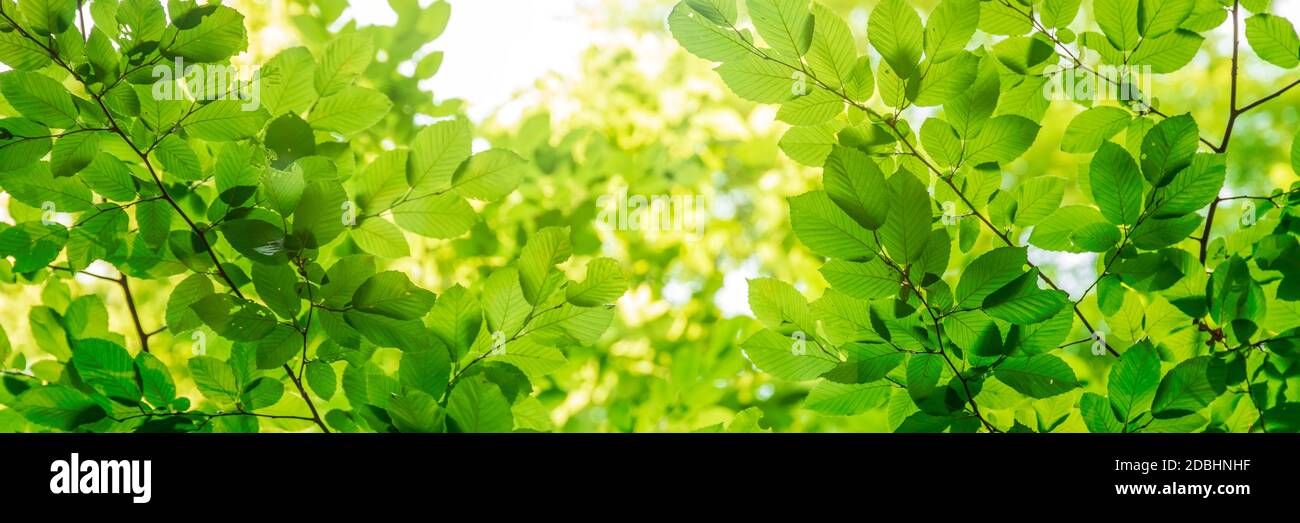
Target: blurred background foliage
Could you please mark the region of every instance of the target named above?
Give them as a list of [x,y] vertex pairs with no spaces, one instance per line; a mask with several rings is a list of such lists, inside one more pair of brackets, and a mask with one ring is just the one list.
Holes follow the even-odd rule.
[[[408,142],[419,127],[441,118],[471,119],[480,142],[474,150],[505,146],[530,160],[529,172],[516,194],[478,210],[485,220],[460,239],[441,241],[407,235],[413,255],[393,264],[420,285],[439,293],[457,283],[468,286],[515,256],[530,232],[551,225],[572,225],[576,268],[597,254],[618,259],[632,280],[631,290],[619,301],[615,322],[595,347],[568,355],[568,365],[534,384],[558,431],[692,431],[730,422],[736,413],[753,406],[763,411],[762,427],[780,431],[889,431],[887,413],[878,411],[850,417],[824,416],[799,408],[808,386],[776,381],[754,370],[741,353],[738,342],[757,328],[746,301],[748,278],[772,276],[792,283],[812,300],[827,287],[817,269],[822,261],[794,239],[784,198],[814,189],[820,181],[820,170],[799,166],[782,153],[777,143],[786,127],[773,118],[775,110],[732,97],[706,63],[691,56],[674,43],[663,22],[676,0],[612,0],[580,2],[580,23],[605,36],[577,56],[577,72],[545,74],[500,107],[474,107],[466,101],[442,97],[429,83],[447,55],[475,56],[475,49],[441,47],[446,18],[427,0],[389,0],[396,24],[358,26],[358,14],[385,6],[345,0],[239,0],[225,2],[247,15],[250,47],[238,60],[259,65],[286,47],[301,45],[318,52],[332,33],[356,30],[372,33],[378,53],[362,81],[395,101],[392,112],[378,125],[353,141],[374,154]],[[1228,161],[1228,192],[1259,195],[1295,181],[1286,163],[1294,129],[1300,126],[1300,89],[1257,110],[1239,124]],[[1224,27],[1210,34],[1191,67],[1155,79],[1157,106],[1169,114],[1192,112],[1207,137],[1226,125],[1231,32]],[[93,292],[104,299],[112,332],[131,332],[131,321],[116,284],[85,277],[38,286],[13,284],[13,274],[0,274],[0,322],[17,351],[37,356],[27,314],[34,305],[65,306],[77,296]],[[700,195],[708,201],[709,219],[701,234],[608,230],[598,225],[598,198],[625,187],[630,194]],[[1068,122],[1084,107],[1054,101],[1034,147],[1005,171],[1002,188],[1013,188],[1022,177],[1052,174],[1073,179],[1089,157],[1061,152],[1057,146]],[[1096,255],[1041,254],[1053,279],[1077,294],[1097,276]],[[1242,99],[1251,101],[1276,90],[1287,74],[1243,52]],[[821,0],[848,20],[863,50],[867,17],[876,0]],[[162,318],[170,283],[141,281],[134,293],[145,318]],[[163,333],[151,340],[155,354],[173,369],[184,369],[190,340]],[[37,430],[12,411],[0,410],[0,431]],[[1216,234],[1227,234],[1238,223],[1239,205],[1226,201]],[[33,212],[0,193],[0,219]],[[309,423],[266,421],[261,430],[305,430]],[[1057,399],[1039,400],[1037,410],[1065,413],[1071,408]],[[1062,205],[1089,202],[1072,183]],[[1055,430],[1085,431],[1076,413]],[[1102,369],[1078,373],[1082,382],[1100,382]],[[458,24],[457,6],[474,0],[451,0],[450,24]],[[199,398],[192,385],[177,375],[182,394]],[[913,4],[928,14],[937,0],[914,0]],[[507,40],[490,24],[470,28]],[[975,252],[985,251],[992,237],[984,233]],[[1075,23],[1085,27],[1093,17],[1085,12]],[[34,360],[30,370],[40,377],[43,365]],[[957,258],[950,267],[963,267],[970,260]],[[509,46],[534,45],[518,39]]]

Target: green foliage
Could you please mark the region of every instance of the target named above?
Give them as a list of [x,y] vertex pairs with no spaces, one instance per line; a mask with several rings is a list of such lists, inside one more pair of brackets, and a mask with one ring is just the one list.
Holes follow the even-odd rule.
[[[572,233],[568,228],[541,227],[526,239],[516,261],[505,260],[436,294],[388,265],[411,255],[406,233],[441,239],[460,239],[481,221],[479,210],[511,195],[521,183],[527,160],[506,148],[472,152],[473,129],[455,109],[421,101],[414,80],[393,86],[391,72],[374,62],[378,49],[397,63],[440,35],[450,13],[447,2],[402,7],[405,22],[394,28],[323,30],[340,14],[332,8],[299,20],[312,45],[281,50],[248,83],[228,85],[239,97],[148,73],[175,60],[211,71],[231,67],[232,57],[250,48],[245,16],[231,7],[172,2],[167,11],[153,0],[99,0],[90,8],[96,25],[88,34],[75,2],[25,0],[16,7],[4,2],[1,62],[13,69],[1,74],[0,187],[10,195],[15,226],[0,225],[0,251],[9,280],[44,287],[45,306],[30,310],[30,328],[45,357],[29,372],[24,353],[14,356],[7,336],[0,335],[6,392],[0,401],[40,430],[168,432],[291,430],[410,432],[548,430],[546,408],[535,398],[533,383],[566,364],[565,351],[595,344],[613,319],[613,304],[629,287],[621,266],[609,258],[591,258],[583,281],[571,281]],[[120,288],[135,329],[121,334],[108,330],[108,310],[96,294],[68,295],[73,277],[110,281]],[[165,315],[148,317],[131,291],[147,281],[165,297]],[[397,108],[445,118],[421,128],[391,116]],[[171,351],[151,352],[163,331],[175,336]],[[177,393],[181,383],[197,388],[201,402]],[[389,137],[409,146],[383,147]],[[52,217],[70,214],[70,226]]]
[[[820,271],[830,288],[810,307],[796,288],[767,279],[750,280],[749,302],[761,325],[741,345],[755,367],[779,379],[812,383],[802,408],[830,416],[852,416],[887,406],[889,427],[898,431],[1053,430],[1070,417],[1092,432],[1283,430],[1294,415],[1294,399],[1277,391],[1287,379],[1274,373],[1297,362],[1290,338],[1296,327],[1294,277],[1300,204],[1295,185],[1260,196],[1224,197],[1231,130],[1241,116],[1296,85],[1251,104],[1237,102],[1235,59],[1232,114],[1222,143],[1209,142],[1192,114],[1174,115],[1142,91],[1114,106],[1096,92],[1066,101],[1049,99],[1045,83],[1060,75],[1068,82],[1135,82],[1135,76],[1109,80],[1096,70],[1099,65],[1137,65],[1161,75],[1185,68],[1210,31],[1229,19],[1245,25],[1246,43],[1265,61],[1288,69],[1298,64],[1300,49],[1291,22],[1252,5],[1250,18],[1233,2],[1178,0],[998,0],[986,2],[943,0],[925,17],[907,0],[887,0],[873,7],[866,30],[869,54],[846,53],[855,46],[838,44],[832,61],[816,42],[852,42],[836,12],[810,2],[749,2],[758,40],[731,14],[732,2],[678,3],[673,17],[695,21],[691,34],[673,33],[688,51],[712,62],[730,90],[753,103],[781,104],[777,118],[791,124],[780,146],[795,161],[821,170],[824,187],[789,199],[790,225],[801,243],[825,261]],[[1060,110],[1072,103],[1082,107],[1051,149],[1092,156],[1076,179],[1085,201],[1066,201],[1070,181],[1037,166],[1010,184],[1004,174],[1040,142],[1049,107]],[[1067,293],[1039,262],[1055,253],[1095,253],[1096,281]],[[1230,199],[1251,202],[1241,228],[1219,237],[1215,222]],[[845,78],[876,61],[878,94],[849,90]],[[1101,33],[1072,33],[1081,4],[1088,4]],[[812,48],[795,44],[808,37],[772,20],[812,27]],[[842,331],[834,318],[856,318],[854,328]],[[954,264],[955,252],[971,256],[963,265]]]

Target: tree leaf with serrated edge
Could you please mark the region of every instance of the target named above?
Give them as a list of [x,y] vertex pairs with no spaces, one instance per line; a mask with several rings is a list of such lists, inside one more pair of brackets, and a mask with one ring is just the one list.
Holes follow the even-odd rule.
[[1163,187],[1172,181],[1173,177],[1190,164],[1198,148],[1199,132],[1195,121],[1188,113],[1166,119],[1156,124],[1145,136],[1142,142],[1142,157],[1141,166],[1143,175],[1153,187]]
[[1247,18],[1245,33],[1247,41],[1258,56],[1269,63],[1285,69],[1293,68],[1300,64],[1300,39],[1292,23],[1284,18],[1265,13],[1260,13]]
[[1021,393],[1034,398],[1046,398],[1058,395],[1072,390],[1078,386],[1073,370],[1061,359],[1049,354],[1041,354],[1034,356],[1009,358],[994,368],[994,377]]
[[842,210],[863,227],[870,230],[876,230],[885,222],[892,201],[886,180],[878,165],[867,155],[856,149],[836,146],[827,158],[823,176],[823,182],[827,196]]
[[352,301],[355,310],[381,315],[400,320],[422,319],[433,305],[436,297],[433,293],[417,286],[411,282],[405,273],[394,271],[384,271],[376,274],[367,279],[354,293]]
[[893,70],[902,78],[912,78],[920,61],[924,45],[924,32],[921,20],[913,7],[905,0],[885,0],[876,6],[869,17],[867,35],[872,47],[876,49]]
[[597,258],[588,263],[586,279],[578,283],[571,283],[566,290],[567,300],[572,304],[584,307],[590,307],[612,303],[626,292],[628,285],[627,280],[617,262],[608,258]]
[[1002,247],[990,251],[975,259],[964,271],[955,291],[954,297],[957,307],[966,307],[979,306],[988,296],[1024,273],[1023,267],[1027,264],[1027,256],[1025,248]]
[[743,58],[751,53],[749,46],[753,43],[747,32],[739,34],[730,27],[718,11],[707,4],[703,4],[699,7],[691,6],[692,2],[683,2],[676,5],[668,18],[669,30],[675,39],[689,52],[703,59],[716,62],[727,62]]
[[932,12],[925,26],[924,33],[925,54],[933,61],[940,62],[952,57],[968,43],[978,27],[980,8],[979,2],[975,0],[943,0]]
[[830,258],[850,260],[870,260],[878,247],[870,232],[863,228],[841,209],[835,205],[825,191],[816,191],[789,198],[791,226],[799,240],[815,253]]
[[1069,303],[1069,298],[1064,291],[1041,289],[1037,283],[1039,275],[1037,269],[1033,269],[984,298],[982,307],[985,313],[995,318],[1015,324],[1035,324],[1054,316]]
[[1154,349],[1149,343],[1142,343],[1132,347],[1122,355],[1119,361],[1111,368],[1107,384],[1110,401],[1116,415],[1128,429],[1128,424],[1150,408],[1155,396],[1160,379],[1160,362]]
[[906,171],[899,171],[889,178],[890,198],[894,201],[889,208],[888,217],[880,230],[880,240],[894,261],[900,263],[911,263],[921,259],[929,239],[932,222],[931,200],[924,185],[915,177]]
[[1079,114],[1070,122],[1061,141],[1061,151],[1073,153],[1091,153],[1096,151],[1102,144],[1121,131],[1127,128],[1133,116],[1125,109],[1107,106],[1099,106],[1087,110]]
[[1050,176],[1045,176],[1025,180],[1016,187],[1016,199],[1018,204],[1014,216],[1015,225],[1025,227],[1037,224],[1049,216],[1058,209],[1063,198],[1066,183],[1064,179]]
[[1143,189],[1142,176],[1131,156],[1122,148],[1110,142],[1105,142],[1092,159],[1089,180],[1093,197],[1106,220],[1117,225],[1134,225],[1142,211],[1142,199]]
[[834,416],[849,416],[859,414],[883,405],[888,399],[892,386],[888,383],[875,383],[847,384],[830,381],[822,381],[817,383],[810,392],[804,403],[805,408],[822,414]]
[[764,329],[752,335],[741,344],[742,352],[758,369],[779,379],[791,381],[804,381],[813,379],[833,369],[838,363],[827,356],[819,353],[813,344],[808,344],[805,354],[796,354],[793,348],[795,344],[793,339],[776,333],[770,330]]
[[766,43],[774,49],[779,56],[789,61],[796,61],[807,53],[812,43],[814,30],[814,18],[808,7],[808,2],[801,0],[745,0],[749,13],[756,30]]

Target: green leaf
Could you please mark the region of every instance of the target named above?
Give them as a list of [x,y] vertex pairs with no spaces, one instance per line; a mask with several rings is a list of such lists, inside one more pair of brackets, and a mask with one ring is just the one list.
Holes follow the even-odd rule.
[[740,345],[745,356],[758,369],[779,379],[791,381],[805,381],[813,379],[836,367],[837,362],[820,353],[814,343],[806,343],[804,354],[798,354],[796,348],[799,346],[794,339],[778,334],[770,330],[765,329],[755,333]]
[[814,88],[807,94],[796,98],[783,104],[777,114],[777,119],[794,125],[813,125],[825,122],[834,118],[844,111],[844,100],[837,94],[818,88]]
[[443,292],[431,310],[428,323],[430,328],[455,354],[457,360],[469,352],[480,332],[483,321],[483,310],[477,298],[464,287],[456,285]]
[[1024,274],[1023,268],[1027,263],[1027,252],[1024,248],[1002,247],[987,252],[976,259],[965,269],[955,291],[955,303],[957,307],[964,308],[980,306],[989,295]]
[[901,288],[901,275],[878,258],[865,263],[857,263],[838,260],[830,260],[819,270],[833,288],[856,298],[871,300],[898,294]]
[[888,217],[880,231],[881,241],[893,260],[901,264],[914,262],[922,259],[929,238],[932,225],[931,200],[925,186],[915,177],[905,171],[898,171],[889,180],[890,196],[894,203],[889,207]]
[[1293,168],[1293,172],[1300,174],[1300,132],[1297,132],[1296,136],[1293,140],[1291,151],[1291,163]]
[[1071,23],[1077,17],[1082,0],[1044,0],[1041,7],[1040,17],[1041,21],[1045,27],[1059,29],[1068,27]]
[[628,287],[628,282],[617,262],[609,258],[596,258],[587,264],[587,276],[585,280],[579,283],[570,284],[566,290],[566,294],[568,302],[581,307],[592,307],[612,303],[625,293]]
[[964,147],[956,131],[946,122],[937,118],[928,118],[922,125],[920,136],[921,142],[926,151],[936,163],[946,167],[956,165],[960,162]]
[[259,70],[260,82],[261,105],[272,115],[291,113],[298,115],[306,113],[318,96],[313,80],[317,66],[311,52],[303,47],[292,47],[281,51],[265,63]]
[[1126,425],[1135,419],[1142,413],[1150,409],[1160,381],[1160,362],[1154,349],[1149,343],[1142,343],[1132,347],[1122,355],[1119,361],[1111,368],[1107,384],[1110,401],[1116,415]]
[[456,431],[477,433],[508,432],[513,429],[513,418],[508,401],[498,386],[479,374],[468,379],[461,380],[451,392],[447,406],[447,410]]
[[522,180],[524,167],[527,161],[515,153],[504,149],[492,149],[476,154],[459,167],[452,179],[452,190],[464,197],[484,201],[496,201],[513,191]]
[[519,279],[524,296],[530,304],[537,305],[549,296],[542,295],[542,290],[548,275],[553,269],[555,265],[568,259],[573,253],[570,241],[570,230],[566,227],[547,227],[536,232],[521,251],[517,264],[519,272]]
[[504,354],[494,357],[494,361],[499,361],[515,367],[528,376],[543,376],[551,373],[568,363],[562,352],[555,348],[539,344],[532,341],[531,336],[506,344]]
[[224,237],[239,253],[259,263],[270,264],[282,263],[286,260],[285,249],[285,233],[280,227],[259,219],[240,219],[227,222],[220,227]]
[[977,310],[968,310],[953,313],[943,318],[943,329],[953,343],[977,356],[992,357],[1006,354],[1012,347],[1008,344],[1003,343],[1001,332],[996,323],[984,312]]
[[436,297],[432,292],[422,289],[411,282],[404,272],[386,271],[371,276],[353,294],[353,305],[356,310],[381,315],[400,320],[410,320],[423,318],[433,305]]
[[468,124],[460,120],[449,120],[436,123],[420,130],[412,141],[406,178],[412,194],[418,196],[431,192],[443,190],[451,186],[453,176],[460,165],[470,158],[472,151],[472,137]]
[[1218,154],[1198,153],[1193,157],[1190,165],[1176,174],[1169,184],[1162,188],[1157,196],[1159,203],[1154,216],[1162,218],[1174,217],[1194,212],[1211,204],[1218,195],[1225,182],[1226,172],[1226,159],[1224,155]]
[[479,221],[479,217],[467,201],[457,194],[446,193],[444,194],[409,200],[392,208],[391,214],[395,222],[404,229],[426,237],[442,239],[456,238],[469,231],[472,226]]
[[980,15],[980,3],[975,0],[943,0],[931,14],[924,29],[924,40],[925,54],[935,62],[942,62],[954,56],[969,43],[978,26]]
[[1004,35],[1009,36],[1024,35],[1033,29],[1032,21],[1024,15],[1026,10],[1015,7],[1008,3],[996,2],[982,2],[979,27],[981,31],[994,35]]
[[1109,41],[1116,49],[1123,51],[1130,51],[1136,48],[1140,39],[1139,26],[1139,0],[1094,0],[1093,13],[1098,24]]
[[1083,252],[1105,252],[1115,247],[1122,239],[1122,235],[1117,227],[1109,223],[1099,221],[1085,224],[1076,228],[1069,236],[1069,240],[1074,249]]
[[192,303],[191,308],[205,324],[218,334],[232,341],[256,341],[261,339],[273,330],[277,324],[276,316],[269,310],[255,303],[225,294],[211,294]]
[[968,141],[965,155],[971,163],[978,164],[989,162],[1006,163],[1019,157],[1032,145],[1041,126],[1026,118],[1013,115],[1002,115],[991,119],[974,139]]
[[834,120],[817,125],[792,127],[783,135],[779,142],[780,149],[792,159],[801,164],[816,167],[821,167],[834,146],[838,141],[837,134],[843,126],[841,122]]
[[1195,5],[1195,0],[1142,0],[1139,7],[1139,33],[1149,39],[1159,37],[1176,29],[1185,21],[1192,12]]
[[814,29],[814,19],[806,0],[745,0],[749,13],[755,27],[766,43],[774,49],[780,57],[792,62],[796,61],[807,53],[812,44]]
[[343,207],[348,198],[340,183],[334,180],[324,180],[307,184],[293,216],[292,233],[301,241],[303,246],[310,249],[315,249],[325,246],[343,232],[345,215]]
[[1127,128],[1132,119],[1131,114],[1126,110],[1121,108],[1108,106],[1100,106],[1086,110],[1075,117],[1070,123],[1066,130],[1061,142],[1061,150],[1066,152],[1083,154],[1095,152],[1102,144],[1121,131]]
[[1061,178],[1050,176],[1044,176],[1025,180],[1016,187],[1016,200],[1018,204],[1014,213],[1014,222],[1016,226],[1025,227],[1037,224],[1045,219],[1058,209],[1063,199],[1066,181]]
[[1039,275],[1037,269],[1032,269],[986,297],[983,301],[982,307],[987,314],[995,318],[1015,324],[1036,324],[1054,316],[1069,303],[1069,298],[1064,291],[1043,289],[1039,288],[1037,282]]
[[782,103],[795,97],[797,90],[797,72],[788,67],[755,55],[749,55],[743,58],[727,62],[715,69],[730,90],[741,98],[759,103]]
[[817,383],[810,392],[804,403],[805,408],[822,414],[834,416],[850,416],[859,414],[884,405],[888,400],[893,384],[885,383],[844,384],[831,381],[822,381]]
[[375,53],[370,34],[363,32],[353,32],[340,35],[325,47],[321,59],[314,72],[314,88],[320,96],[325,97],[335,94],[352,85],[356,78],[365,71]]
[[187,60],[203,63],[220,62],[248,48],[243,15],[229,7],[208,5],[195,10],[206,13],[196,25],[181,30],[176,25],[168,26],[161,40],[166,43],[161,50],[162,54],[168,57],[181,57]]
[[1144,40],[1139,49],[1135,50],[1129,59],[1130,63],[1134,64],[1151,66],[1151,72],[1158,74],[1163,74],[1175,72],[1187,65],[1196,54],[1204,40],[1199,34],[1186,30],[1181,29],[1153,39],[1149,38]]
[[1081,397],[1080,404],[1081,415],[1090,433],[1120,433],[1125,431],[1125,424],[1116,419],[1115,415],[1106,397],[1091,392],[1087,392]]
[[921,20],[913,7],[905,0],[885,0],[876,6],[869,17],[867,35],[872,47],[875,48],[898,76],[905,79],[913,77],[917,71],[917,66],[920,61],[924,44],[924,33]]
[[833,203],[825,191],[815,191],[789,198],[791,226],[799,240],[815,253],[830,258],[853,260],[867,260],[872,258],[878,247],[870,232],[862,227],[847,214]]
[[1292,23],[1284,18],[1261,12],[1246,19],[1246,28],[1245,33],[1247,41],[1258,56],[1271,64],[1287,69],[1293,68],[1300,64],[1300,39]]
[[245,387],[240,400],[246,410],[255,410],[271,406],[278,402],[283,396],[284,386],[280,381],[266,377],[259,377]]
[[1141,213],[1143,189],[1142,176],[1129,153],[1121,147],[1110,142],[1105,142],[1100,148],[1092,160],[1089,177],[1093,198],[1097,203],[1102,215],[1110,222],[1117,225],[1134,225]]
[[168,405],[176,399],[176,391],[171,372],[163,362],[148,352],[139,352],[135,358],[135,368],[139,375],[144,399],[151,405],[155,407],[162,407]]
[[870,230],[878,230],[887,218],[892,199],[885,178],[878,165],[867,155],[856,149],[836,146],[827,158],[823,176],[823,182],[827,196],[842,210],[861,226]]
[[[674,38],[689,52],[703,59],[715,62],[727,62],[740,59],[750,54],[752,39],[747,32],[739,33],[733,30],[726,18],[713,6],[701,0],[693,2],[683,2],[676,5],[668,18],[669,29]],[[735,16],[734,11],[729,17],[734,22]],[[696,6],[687,4],[701,4]]]
[[922,107],[940,106],[965,91],[977,76],[979,59],[972,53],[961,51],[953,58],[931,66],[928,72],[917,81],[909,81],[906,87],[906,97],[916,105]]
[[1226,368],[1210,356],[1202,356],[1182,361],[1161,380],[1152,405],[1152,413],[1159,418],[1172,418],[1197,412],[1226,391]]
[[184,125],[189,134],[202,140],[215,141],[236,141],[252,137],[260,133],[269,118],[269,113],[260,107],[250,110],[245,101],[227,99],[210,101],[192,113],[185,121]]
[[446,431],[446,414],[434,397],[419,391],[407,391],[401,395],[395,395],[387,401],[386,411],[396,429],[404,433],[438,433]]
[[110,155],[100,154],[95,156],[91,163],[81,172],[80,178],[90,189],[99,194],[116,201],[128,201],[134,199],[137,193],[136,184],[125,163]]
[[1198,147],[1199,131],[1196,123],[1189,113],[1172,117],[1158,123],[1144,137],[1142,143],[1142,174],[1153,187],[1162,187],[1171,182],[1176,174],[1190,165]]
[[868,383],[883,379],[889,372],[896,368],[904,362],[906,354],[884,344],[850,343],[842,347],[848,355],[848,361],[840,364],[834,369],[826,373],[823,377],[834,382],[848,384]]
[[308,363],[305,369],[305,377],[308,385],[317,396],[327,401],[331,399],[336,391],[337,385],[337,376],[332,366],[327,363],[320,361],[313,361]]
[[1141,249],[1154,250],[1174,245],[1188,238],[1202,224],[1202,219],[1199,215],[1190,214],[1168,219],[1147,219],[1133,229],[1130,234],[1130,239],[1133,245]]
[[748,303],[756,318],[768,328],[784,331],[783,325],[792,324],[796,328],[804,330],[805,335],[815,331],[815,324],[806,299],[789,283],[772,278],[757,278],[749,281]]
[[67,243],[69,236],[68,229],[60,224],[43,225],[39,222],[26,222],[17,226],[6,228],[0,231],[0,256],[12,256],[15,260],[12,270],[18,273],[27,273],[44,268],[57,258]]
[[173,333],[179,333],[199,327],[203,322],[196,312],[190,308],[192,304],[214,293],[214,289],[210,280],[204,274],[192,274],[173,288],[167,302],[165,317],[168,329]]
[[[25,0],[18,5],[18,12],[33,32],[46,36],[56,35],[64,32],[73,24],[79,5],[75,0]],[[12,9],[13,5],[7,2],[5,6]],[[14,15],[11,10],[9,16]]]
[[994,369],[994,377],[1019,392],[1033,398],[1046,398],[1065,393],[1078,387],[1075,375],[1070,366],[1058,357],[1048,354],[1041,354],[1034,356],[1009,358]]
[[214,401],[225,404],[235,403],[241,395],[237,384],[234,370],[228,363],[209,356],[199,356],[190,359],[187,364],[193,380],[201,393],[205,396]]
[[1060,346],[1066,339],[1073,327],[1074,313],[1072,307],[1065,307],[1055,316],[1042,323],[1031,325],[1013,325],[1008,333],[1006,343],[1011,349],[1023,354],[1032,355],[1039,354],[1053,350]]
[[489,330],[494,333],[500,332],[509,337],[519,332],[533,307],[527,300],[522,289],[519,271],[512,267],[508,267],[493,272],[484,286],[482,297],[482,308],[488,321]]
[[137,402],[141,396],[141,388],[135,365],[129,353],[122,347],[109,341],[97,339],[77,340],[74,347],[72,362],[82,380],[94,390],[110,398],[130,403]]
[[369,88],[354,86],[348,86],[334,94],[321,98],[309,115],[309,121],[314,129],[339,133],[343,135],[350,135],[368,129],[384,118],[392,107],[392,102],[384,94]]
[[405,238],[400,229],[392,223],[381,218],[370,217],[364,219],[359,226],[351,229],[351,237],[362,250],[380,257],[392,259],[409,256],[410,250]]
[[848,24],[832,10],[818,3],[814,3],[812,9],[815,24],[812,43],[807,56],[807,61],[813,75],[832,88],[839,88],[846,92],[854,91],[855,77],[855,69],[858,63],[858,54],[856,41]]
[[730,25],[736,22],[738,14],[736,0],[686,0],[684,3],[713,23],[721,25]]
[[39,73],[23,71],[11,71],[0,75],[0,92],[11,106],[25,117],[31,120],[53,128],[68,129],[75,126],[79,113],[72,96],[62,84]]
[[403,352],[398,373],[399,381],[404,387],[421,391],[434,397],[442,397],[448,384],[452,369],[452,365],[447,352],[442,346],[424,350]]
[[95,422],[104,418],[108,415],[100,405],[80,391],[61,385],[47,385],[37,388],[29,389],[18,397],[14,408],[28,420],[37,424],[61,430],[69,431],[86,424]]
[[141,202],[135,206],[136,210],[135,215],[141,238],[149,245],[155,248],[161,248],[165,243],[170,233],[174,211],[166,201],[158,199]]
[[291,319],[296,318],[301,309],[302,298],[297,294],[298,275],[288,264],[254,264],[252,268],[252,280],[258,295],[267,306],[283,318]]
[[44,157],[51,149],[52,142],[49,129],[28,119],[15,117],[0,120],[0,172],[11,171],[27,167]]
[[1029,241],[1032,245],[1045,250],[1071,252],[1085,252],[1086,248],[1077,244],[1074,238],[1076,233],[1081,229],[1098,223],[1106,225],[1106,220],[1097,209],[1089,206],[1070,205],[1059,208],[1047,218],[1033,228]]
[[77,173],[90,164],[100,151],[99,139],[100,133],[94,132],[82,132],[64,136],[55,141],[51,155],[51,170],[53,175],[58,177],[71,176]]

